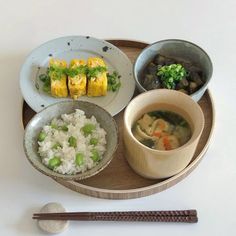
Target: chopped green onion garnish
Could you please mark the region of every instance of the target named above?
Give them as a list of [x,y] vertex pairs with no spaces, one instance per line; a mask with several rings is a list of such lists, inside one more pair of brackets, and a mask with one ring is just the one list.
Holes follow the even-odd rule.
[[87,74],[88,78],[95,77],[99,76],[97,75],[99,74],[107,71],[107,68],[102,66],[96,66],[98,67],[89,68],[88,66],[87,70]]
[[117,73],[119,72],[113,71],[113,73],[111,74],[108,73],[107,77],[108,79],[108,91],[112,91],[114,92],[118,90],[119,90],[119,89],[121,85],[120,78],[121,76]]
[[65,74],[66,74],[71,77],[74,77],[79,74],[86,74],[87,72],[87,66],[85,65],[79,65],[81,66],[71,68],[67,68],[64,70]]
[[187,75],[187,71],[186,70],[182,65],[178,64],[170,64],[172,65],[167,65],[159,67],[157,71],[157,76],[159,76],[162,82],[164,87],[168,89],[174,89],[176,85],[176,81],[177,82],[181,80]]

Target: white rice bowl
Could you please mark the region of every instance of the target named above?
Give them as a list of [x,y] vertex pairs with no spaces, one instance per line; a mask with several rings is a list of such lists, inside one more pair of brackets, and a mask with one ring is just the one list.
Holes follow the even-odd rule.
[[[95,161],[91,158],[92,154],[92,150],[96,149],[96,150],[99,155],[99,160],[100,162],[106,150],[106,131],[102,128],[100,126],[95,117],[87,118],[83,110],[76,109],[75,113],[69,114],[64,114],[58,119],[53,119],[50,124],[44,126],[42,130],[46,135],[45,139],[42,142],[38,141],[39,149],[38,147],[38,152],[41,157],[42,163],[48,167],[49,167],[49,161],[54,157],[60,157],[61,162],[60,165],[53,168],[53,171],[63,174],[76,174],[80,172],[84,172],[87,170],[92,168],[98,164],[98,161]],[[91,134],[85,135],[81,129],[87,124],[93,124],[95,127]],[[80,165],[76,165],[76,153],[83,153],[83,163]],[[75,137],[77,146],[75,147],[70,146],[68,140],[71,136]],[[68,131],[64,131],[59,129],[54,128],[51,124],[58,126],[66,126],[68,129]],[[98,142],[96,145],[90,144],[91,138],[95,138]],[[57,149],[52,147],[57,143],[61,144]]]

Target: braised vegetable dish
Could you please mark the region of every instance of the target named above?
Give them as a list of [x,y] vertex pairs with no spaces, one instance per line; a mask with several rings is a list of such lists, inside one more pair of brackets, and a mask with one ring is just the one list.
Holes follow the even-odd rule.
[[144,70],[141,82],[142,86],[147,90],[157,89],[161,88],[174,89],[183,92],[187,94],[191,94],[198,90],[199,88],[203,86],[204,82],[204,74],[200,66],[193,64],[189,61],[182,60],[178,58],[173,58],[158,54],[157,54],[152,61],[148,64]]

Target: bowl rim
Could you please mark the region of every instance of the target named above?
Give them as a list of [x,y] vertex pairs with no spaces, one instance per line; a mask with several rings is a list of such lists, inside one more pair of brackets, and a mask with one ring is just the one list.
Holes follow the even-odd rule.
[[[143,53],[147,51],[150,48],[159,43],[168,42],[179,42],[191,44],[193,46],[197,48],[201,51],[203,52],[209,62],[210,66],[210,74],[202,87],[201,87],[196,91],[188,96],[194,97],[197,94],[201,91],[204,91],[207,87],[212,77],[213,73],[213,64],[211,59],[207,52],[201,47],[194,43],[183,39],[176,39],[172,38],[174,39],[167,39],[159,40],[150,44],[143,49],[135,60],[133,67],[133,74],[136,82],[143,92],[149,91],[151,90],[146,90],[141,84],[139,81],[136,71],[137,69],[137,63]],[[163,89],[165,88],[161,88],[159,89]]]
[[[155,89],[157,90],[152,90],[141,93],[138,95],[133,99],[131,101],[126,108],[124,114],[124,127],[132,140],[134,142],[139,145],[146,150],[153,153],[153,154],[170,155],[180,151],[187,148],[198,139],[201,135],[203,131],[205,124],[205,120],[203,112],[199,104],[193,100],[190,96],[183,93],[175,90],[161,89]],[[146,146],[137,140],[134,136],[131,130],[132,127],[129,127],[127,123],[127,115],[129,107],[129,105],[144,96],[148,96],[148,94],[155,93],[167,93],[171,93],[185,97],[185,99],[190,100],[194,105],[200,114],[200,119],[202,120],[198,123],[202,124],[195,136],[195,138],[193,138],[194,131],[193,133],[192,131],[192,135],[190,139],[183,145],[175,149],[169,150],[159,150],[150,148]],[[155,102],[156,105],[159,102]],[[148,104],[151,105],[152,103]],[[147,106],[143,107],[144,108]]]
[[[44,108],[33,116],[30,120],[26,126],[24,131],[23,144],[24,152],[28,160],[35,169],[36,169],[47,176],[48,176],[54,179],[73,180],[81,180],[86,179],[97,174],[105,168],[111,162],[118,147],[119,143],[119,133],[117,124],[115,120],[110,113],[100,106],[96,104],[86,101],[73,100],[71,101],[60,101],[50,105]],[[28,131],[30,126],[40,114],[53,107],[59,104],[63,104],[67,103],[78,103],[89,104],[102,110],[109,116],[116,131],[116,142],[109,157],[105,163],[99,167],[97,167],[96,171],[92,171],[95,167],[99,165],[100,161],[97,165],[90,169],[84,172],[80,172],[76,174],[72,175],[73,174],[62,174],[54,171],[50,169],[41,162],[39,160],[40,165],[36,165],[36,164],[30,156],[30,155],[26,146],[26,135]],[[47,168],[47,172],[40,167],[41,165]],[[34,155],[38,156],[40,158],[39,154],[34,152]],[[87,175],[85,174],[83,173],[89,172]],[[81,174],[84,174],[84,175],[81,176]],[[61,115],[65,113],[60,114]]]

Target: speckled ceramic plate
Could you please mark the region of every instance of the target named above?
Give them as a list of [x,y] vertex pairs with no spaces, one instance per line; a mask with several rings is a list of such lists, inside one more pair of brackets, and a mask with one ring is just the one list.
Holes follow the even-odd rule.
[[37,48],[30,53],[23,65],[20,74],[20,86],[24,99],[33,110],[37,112],[41,111],[43,108],[60,101],[67,100],[71,100],[71,98],[55,98],[42,91],[42,83],[38,78],[40,74],[45,73],[49,61],[51,57],[62,59],[64,59],[68,62],[74,58],[81,58],[85,59],[96,56],[103,58],[108,68],[108,72],[112,73],[113,71],[117,71],[121,76],[121,86],[118,92],[111,92],[109,91],[107,95],[102,97],[92,97],[82,96],[78,100],[92,102],[102,107],[109,112],[113,116],[121,111],[128,103],[132,97],[134,92],[135,86],[132,69],[132,64],[126,55],[119,49],[115,46],[103,40],[101,40],[87,36],[67,36],[48,41]]

